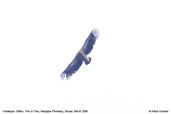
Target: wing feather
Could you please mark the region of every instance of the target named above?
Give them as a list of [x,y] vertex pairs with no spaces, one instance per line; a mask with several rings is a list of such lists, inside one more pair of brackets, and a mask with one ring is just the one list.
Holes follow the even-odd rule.
[[66,77],[68,80],[72,75],[72,74],[76,72],[80,67],[81,66],[83,61],[80,55],[77,53],[77,54],[73,60],[63,72],[61,75],[61,78],[64,79]]
[[93,48],[94,43],[95,45],[96,40],[99,35],[99,31],[97,29],[93,29],[86,40],[85,41],[81,49],[79,50],[85,53],[87,55],[90,53]]

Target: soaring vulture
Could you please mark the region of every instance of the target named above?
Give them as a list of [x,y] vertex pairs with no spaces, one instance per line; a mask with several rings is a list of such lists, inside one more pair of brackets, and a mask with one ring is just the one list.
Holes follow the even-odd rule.
[[74,73],[79,69],[83,62],[83,60],[85,64],[88,65],[91,61],[91,57],[87,57],[87,56],[91,51],[93,48],[94,43],[95,45],[96,40],[99,36],[99,31],[97,29],[93,29],[86,40],[85,41],[82,47],[76,55],[75,57],[65,70],[63,71],[61,75],[61,79],[64,79],[66,76],[66,79],[69,79],[72,75]]

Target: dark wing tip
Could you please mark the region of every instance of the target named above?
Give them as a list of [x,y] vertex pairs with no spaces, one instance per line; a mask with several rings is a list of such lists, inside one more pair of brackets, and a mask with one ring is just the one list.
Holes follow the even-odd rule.
[[100,34],[98,29],[94,29],[90,32],[96,37],[99,37],[99,33]]

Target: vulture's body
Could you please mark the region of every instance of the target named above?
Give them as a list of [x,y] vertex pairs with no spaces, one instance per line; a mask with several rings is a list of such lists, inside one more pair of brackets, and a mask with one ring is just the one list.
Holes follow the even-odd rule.
[[92,48],[93,50],[93,45],[95,44],[96,40],[99,35],[99,33],[97,29],[93,29],[86,40],[85,41],[82,47],[76,55],[74,59],[73,60],[63,72],[61,75],[61,78],[64,79],[66,75],[66,78],[69,79],[72,75],[74,73],[79,69],[83,62],[83,60],[86,65],[87,65],[91,62],[91,58],[86,56],[91,52]]

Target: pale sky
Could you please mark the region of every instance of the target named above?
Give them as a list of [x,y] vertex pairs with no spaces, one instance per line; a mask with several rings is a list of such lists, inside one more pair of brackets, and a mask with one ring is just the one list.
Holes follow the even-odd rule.
[[[0,89],[1,93],[0,98],[0,111],[7,109],[18,109],[23,110],[27,109],[34,110],[43,110],[47,109],[64,110],[88,110],[90,114],[142,114],[149,114],[149,110],[170,110],[171,102],[171,93],[170,89],[171,85],[171,52],[171,0],[145,0],[141,1],[133,0],[100,0],[87,0],[83,1],[79,0],[32,0],[26,1],[20,0],[14,1],[0,1]],[[72,60],[83,44],[85,40],[93,28],[97,28],[100,32],[100,36],[97,40],[93,50],[89,55],[93,59],[89,65],[83,64],[79,70],[68,81],[60,79],[60,75]]]

